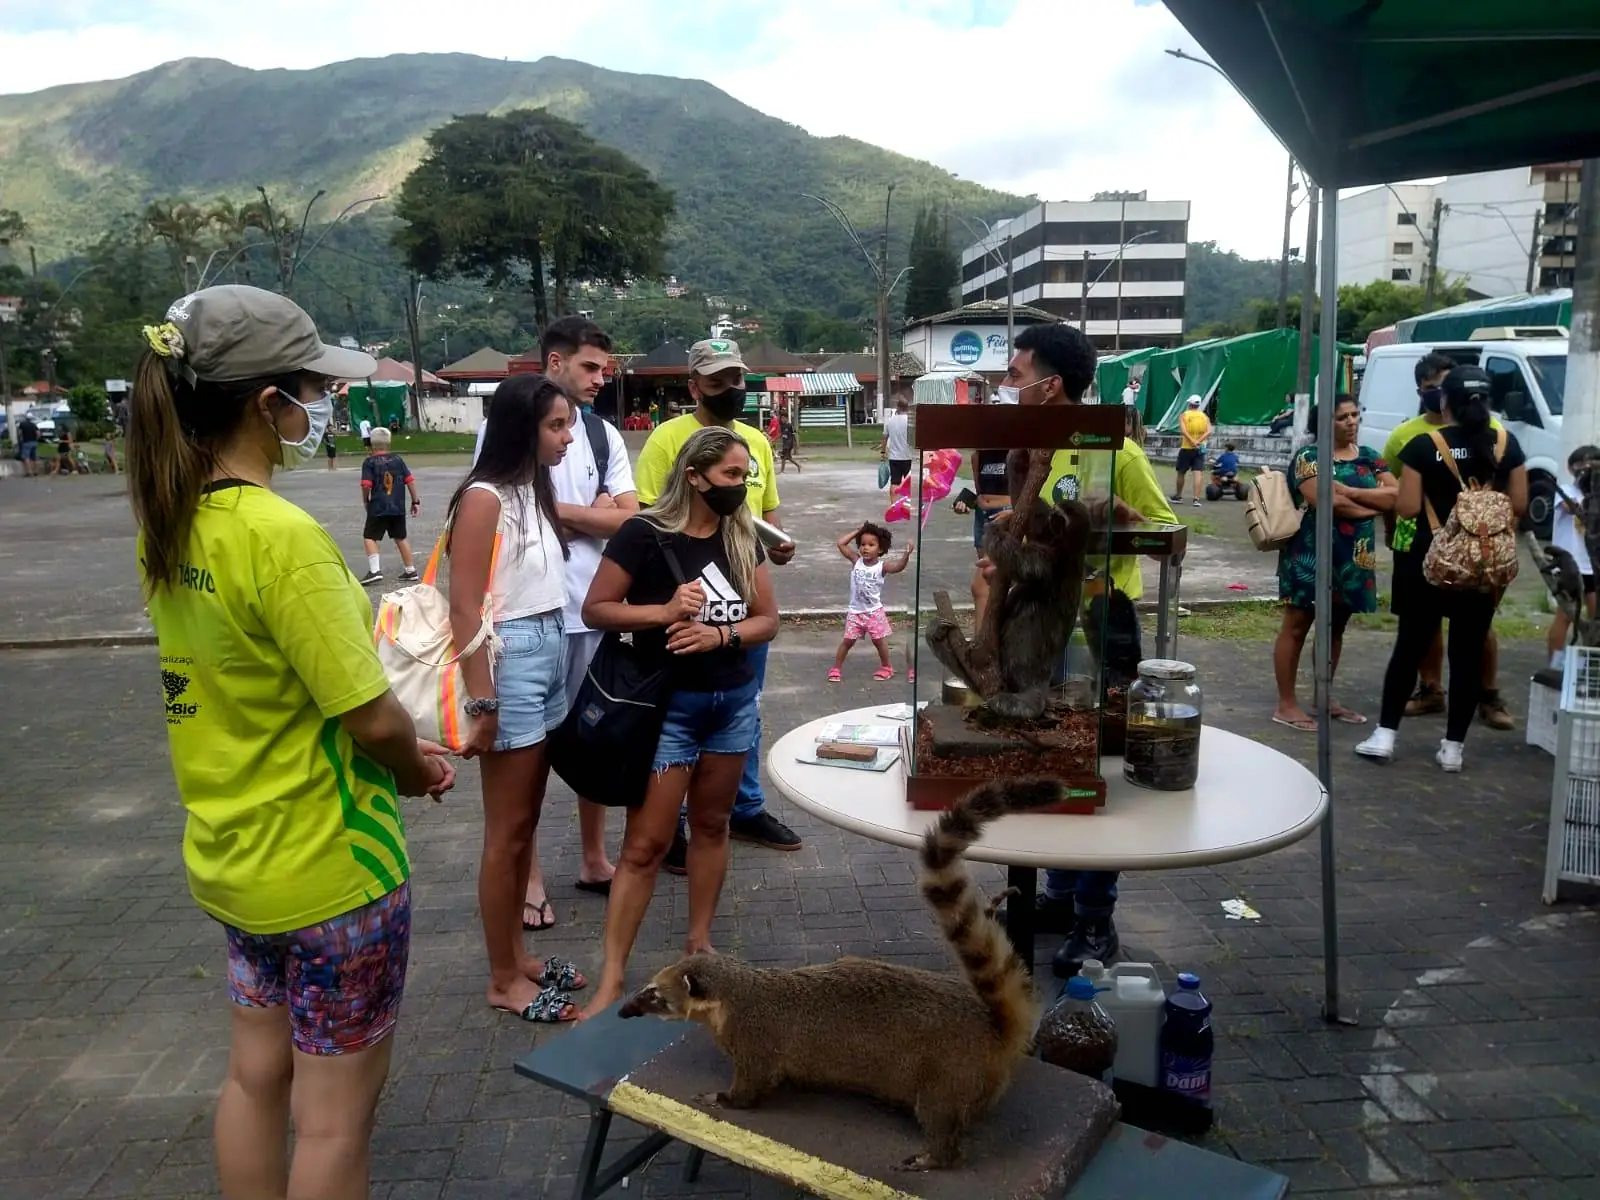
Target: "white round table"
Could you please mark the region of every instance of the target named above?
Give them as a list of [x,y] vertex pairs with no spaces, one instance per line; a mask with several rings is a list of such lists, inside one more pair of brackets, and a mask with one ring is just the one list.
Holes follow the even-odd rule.
[[[1031,962],[1034,871],[1038,868],[1101,870],[1157,870],[1210,865],[1262,855],[1300,840],[1318,826],[1327,809],[1327,794],[1314,774],[1286,755],[1228,731],[1207,725],[1201,739],[1201,760],[1196,788],[1176,793],[1139,788],[1123,779],[1121,758],[1101,759],[1108,794],[1103,809],[1092,815],[1011,815],[992,823],[968,853],[970,859],[1005,865],[1027,902],[1007,905],[1007,926],[1024,961]],[[887,704],[832,714],[793,729],[771,746],[765,766],[778,791],[799,807],[826,822],[882,842],[916,848],[940,813],[908,807],[899,763],[880,773],[799,762],[800,752],[813,752],[820,729],[829,722],[886,725],[902,724],[877,715]]]

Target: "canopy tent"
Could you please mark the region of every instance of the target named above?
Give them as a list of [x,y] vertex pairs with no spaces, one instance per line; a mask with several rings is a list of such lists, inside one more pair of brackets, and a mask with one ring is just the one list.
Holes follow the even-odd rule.
[[491,347],[483,347],[464,358],[439,369],[438,376],[446,380],[471,382],[475,380],[479,381],[500,380],[507,376],[510,356]]
[[786,375],[808,373],[812,371],[812,365],[797,355],[782,349],[766,338],[748,345],[741,346],[741,355],[748,372],[769,375],[781,374]]
[[1532,295],[1524,294],[1469,302],[1398,322],[1396,328],[1397,340],[1403,342],[1425,342],[1467,339],[1476,329],[1500,326],[1571,326],[1572,289],[1557,289],[1545,294]]
[[1095,377],[1095,390],[1102,403],[1119,403],[1130,378],[1140,376],[1142,372],[1134,370],[1162,351],[1160,347],[1146,347],[1102,358],[1097,363]]
[[[1178,418],[1190,397],[1198,394],[1209,405],[1215,399],[1214,424],[1233,426],[1268,425],[1291,401],[1297,385],[1300,337],[1298,329],[1276,329],[1195,344],[1190,354],[1157,353],[1146,365],[1142,408],[1148,426],[1167,433],[1178,429]],[[1312,372],[1315,379],[1320,366],[1319,341],[1313,337]],[[1340,343],[1338,350],[1341,361],[1360,352],[1360,347]],[[1339,390],[1351,389],[1348,369],[1339,371]]]
[[[1397,180],[1600,156],[1600,8],[1593,0],[1545,0],[1540,4],[1507,5],[1501,0],[1413,0],[1405,4],[1364,0],[1165,0],[1174,14],[1322,189],[1322,321],[1324,330],[1337,329],[1338,188]],[[1333,486],[1332,471],[1317,474],[1315,668],[1318,721],[1317,773],[1330,798],[1321,831],[1326,1019],[1339,1020],[1336,877],[1334,859],[1330,682]],[[1333,446],[1334,340],[1321,342],[1317,445]]]
[[625,371],[631,375],[663,375],[686,376],[688,372],[688,344],[679,339],[669,339],[642,356],[629,363]]
[[863,385],[853,374],[837,373],[818,374],[799,376],[802,394],[808,396],[838,396],[856,393],[863,390]]

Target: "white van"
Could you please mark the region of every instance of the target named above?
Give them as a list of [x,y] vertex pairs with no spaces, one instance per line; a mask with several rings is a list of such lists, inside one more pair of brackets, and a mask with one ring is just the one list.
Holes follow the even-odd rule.
[[1483,368],[1491,379],[1491,407],[1498,419],[1518,440],[1526,456],[1530,498],[1526,523],[1541,539],[1549,539],[1557,481],[1570,482],[1562,450],[1561,430],[1569,339],[1564,336],[1535,337],[1426,343],[1402,343],[1376,347],[1369,354],[1359,393],[1362,410],[1361,442],[1380,449],[1394,429],[1420,411],[1415,378],[1416,363],[1430,352],[1442,353],[1461,365],[1472,364]]

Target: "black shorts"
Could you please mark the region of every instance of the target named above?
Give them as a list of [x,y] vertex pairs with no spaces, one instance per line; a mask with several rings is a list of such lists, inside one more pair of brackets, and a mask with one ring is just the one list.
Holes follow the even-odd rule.
[[364,437],[362,440],[363,447],[370,450],[372,445],[370,437]]
[[1583,588],[1585,595],[1592,595],[1596,593],[1596,574],[1585,574],[1582,576],[1583,584]]
[[1180,473],[1186,473],[1191,470],[1198,470],[1203,468],[1205,460],[1204,450],[1197,448],[1179,450],[1176,461],[1176,470]]
[[890,482],[891,486],[897,485],[907,477],[912,466],[912,460],[898,460],[888,459],[890,470]]
[[406,517],[402,515],[380,516],[369,515],[366,519],[363,530],[363,538],[367,540],[380,541],[386,535],[396,542],[407,539],[407,530]]
[[326,454],[329,459],[335,458],[337,451],[335,443],[329,441],[326,446]]

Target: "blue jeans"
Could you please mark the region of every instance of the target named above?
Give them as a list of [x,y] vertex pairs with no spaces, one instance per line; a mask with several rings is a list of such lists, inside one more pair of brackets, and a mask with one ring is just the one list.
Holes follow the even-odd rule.
[[733,819],[750,819],[760,815],[765,809],[765,801],[760,781],[760,764],[762,727],[759,704],[764,683],[770,643],[765,642],[749,647],[746,651],[746,658],[754,674],[756,688],[754,737],[747,757],[736,800],[732,812]]
[[678,690],[669,701],[651,770],[658,773],[674,767],[694,767],[703,753],[724,754],[746,754],[750,748],[756,724],[758,683],[752,680],[734,690],[707,692]]
[[[754,674],[755,697],[754,710],[754,730],[731,818],[748,820],[758,816],[764,811],[765,801],[760,782],[761,723],[759,703],[764,682],[770,644],[765,642],[746,648],[746,659]],[[680,811],[679,832],[686,830],[686,804]]]
[[1044,894],[1055,901],[1072,897],[1076,914],[1083,917],[1110,917],[1113,913],[1117,897],[1118,872],[1049,869],[1045,873]]

